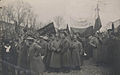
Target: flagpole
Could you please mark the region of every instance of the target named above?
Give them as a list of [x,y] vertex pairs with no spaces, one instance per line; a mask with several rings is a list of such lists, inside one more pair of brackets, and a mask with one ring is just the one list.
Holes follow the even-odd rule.
[[100,17],[99,13],[100,15],[99,10],[100,12],[99,5],[100,0],[98,0],[97,3],[97,5],[95,9],[96,13],[95,18],[96,16],[94,29],[95,33],[96,31],[100,32],[100,28],[102,27]]
[[[97,17],[100,17],[99,12],[100,11],[99,4],[100,0],[98,0],[97,5],[97,9],[96,7],[97,13]],[[100,33],[100,30],[97,31]]]
[[96,13],[97,14],[96,17],[99,17],[99,10],[100,12],[99,6],[99,2],[101,1],[98,0],[97,2]]

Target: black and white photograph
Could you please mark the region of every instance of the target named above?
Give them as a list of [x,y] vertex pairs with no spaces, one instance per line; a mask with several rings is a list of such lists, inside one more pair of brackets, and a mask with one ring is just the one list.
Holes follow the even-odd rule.
[[120,75],[120,0],[0,0],[0,75]]

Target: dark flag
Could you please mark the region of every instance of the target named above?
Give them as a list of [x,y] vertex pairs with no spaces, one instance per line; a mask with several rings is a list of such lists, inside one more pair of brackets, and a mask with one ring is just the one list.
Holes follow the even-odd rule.
[[87,37],[93,34],[93,26],[90,26],[86,28],[75,28],[71,27],[71,30],[72,34],[80,33],[78,34],[82,37]]
[[69,35],[70,33],[70,32],[68,24],[67,25],[66,30]]
[[112,30],[114,33],[114,23],[112,21]]
[[94,32],[99,31],[102,26],[99,14],[97,18],[95,21]]
[[88,29],[87,27],[84,33],[84,37],[87,37],[92,35],[93,33],[93,26],[89,26]]
[[54,28],[54,23],[52,23],[54,22],[50,23],[46,26],[45,26],[37,31],[40,33],[38,34],[42,35],[46,35],[47,33],[47,35],[52,34],[56,34],[55,27]]

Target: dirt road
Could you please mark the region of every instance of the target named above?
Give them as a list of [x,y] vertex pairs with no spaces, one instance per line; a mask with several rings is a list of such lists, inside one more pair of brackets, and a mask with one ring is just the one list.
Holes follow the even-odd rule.
[[85,60],[83,66],[82,65],[81,70],[77,71],[72,71],[69,73],[44,73],[44,75],[110,75],[110,69],[107,67],[100,66],[96,66],[92,61],[92,59],[88,59],[90,60]]

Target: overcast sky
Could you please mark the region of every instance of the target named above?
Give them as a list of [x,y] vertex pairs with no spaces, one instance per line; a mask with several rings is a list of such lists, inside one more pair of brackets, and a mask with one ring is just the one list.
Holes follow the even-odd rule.
[[[95,9],[97,4],[97,0],[23,0],[30,3],[33,8],[35,12],[39,17],[40,18],[39,20],[43,22],[47,22],[53,19],[53,17],[57,16],[61,16],[64,17],[66,23],[70,24],[70,26],[75,26],[70,22],[72,21],[76,21],[76,22],[82,19],[86,19],[91,22],[92,22],[93,25],[95,18]],[[104,27],[108,22],[118,20],[116,19],[120,19],[120,0],[99,0],[101,1],[100,4],[100,15],[103,26],[103,30],[104,28]]]

